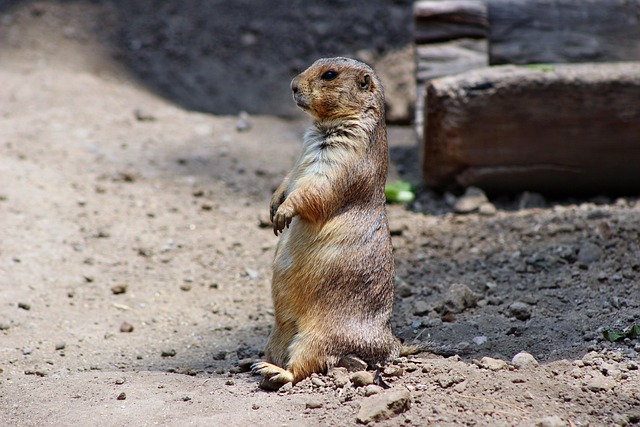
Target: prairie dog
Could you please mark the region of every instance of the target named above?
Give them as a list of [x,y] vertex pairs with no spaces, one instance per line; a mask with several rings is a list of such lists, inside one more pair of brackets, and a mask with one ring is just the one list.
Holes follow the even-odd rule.
[[275,234],[281,233],[273,263],[272,294],[275,311],[275,324],[265,349],[266,362],[254,363],[253,371],[262,375],[269,389],[288,382],[296,383],[315,372],[324,372],[344,357],[357,357],[372,365],[383,363],[398,356],[400,344],[391,331],[390,320],[393,300],[394,264],[389,228],[385,208],[384,186],[388,167],[388,154],[382,85],[374,72],[367,64],[346,58],[319,59],[293,80],[291,86],[295,103],[314,119],[314,125],[305,134],[300,157],[273,195],[270,208]]

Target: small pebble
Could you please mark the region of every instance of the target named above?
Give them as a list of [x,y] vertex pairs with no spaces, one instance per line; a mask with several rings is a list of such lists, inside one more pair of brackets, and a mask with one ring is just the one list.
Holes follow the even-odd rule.
[[411,396],[409,391],[404,388],[393,389],[362,400],[360,408],[357,415],[357,423],[367,424],[371,422],[376,422],[389,419],[409,410],[411,403]]
[[454,211],[457,213],[468,213],[476,211],[480,208],[481,205],[488,202],[488,200],[485,194],[481,189],[474,187],[468,187],[463,195],[457,199],[454,205]]
[[483,357],[480,361],[479,365],[483,368],[488,369],[492,371],[496,371],[508,368],[507,362],[500,359],[496,359],[488,357]]
[[18,308],[20,308],[29,311],[31,309],[31,305],[27,303],[21,302],[18,303]]
[[175,349],[166,349],[161,351],[161,357],[174,357],[177,353]]
[[565,427],[568,425],[559,416],[555,415],[554,416],[550,416],[539,419],[535,424],[536,427]]
[[538,366],[538,361],[534,357],[534,356],[529,353],[525,352],[520,352],[514,356],[512,360],[512,364],[518,369],[534,368]]
[[308,401],[305,405],[306,409],[315,409],[322,408],[323,404],[322,402],[313,400],[312,401]]
[[125,392],[121,392],[117,397],[117,400],[126,400],[127,397]]
[[590,242],[584,242],[580,247],[577,255],[577,259],[579,263],[586,265],[592,264],[594,262],[598,261],[602,256],[602,251],[599,246]]
[[[133,331],[135,327],[127,322],[123,322],[120,327],[120,332],[125,333],[129,333]],[[165,357],[164,354],[163,357]],[[175,351],[174,354],[175,356]]]
[[361,387],[369,385],[374,383],[374,377],[372,373],[367,371],[359,371],[351,374],[350,379],[352,383],[355,387]]
[[508,309],[509,310],[509,314],[519,320],[524,321],[531,319],[531,308],[528,304],[518,301],[511,303]]
[[55,344],[55,350],[59,351],[60,350],[64,350],[66,346],[67,345],[63,342],[58,342],[60,343]]
[[378,394],[383,391],[382,387],[379,386],[374,384],[370,384],[366,386],[365,387],[365,396],[368,397],[373,395]]
[[116,285],[111,288],[111,292],[115,295],[127,293],[126,292],[128,288],[128,285],[124,284],[118,284],[120,285]]
[[117,385],[121,385],[125,383],[125,379],[123,378],[118,378],[115,380],[115,384]]

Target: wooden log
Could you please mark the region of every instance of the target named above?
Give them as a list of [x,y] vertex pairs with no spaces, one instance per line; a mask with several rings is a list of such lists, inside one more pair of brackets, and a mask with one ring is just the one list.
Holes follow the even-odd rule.
[[464,38],[486,38],[487,28],[487,12],[485,2],[477,0],[451,0],[449,1],[419,1],[414,4],[415,34],[414,38],[417,43],[432,43]]
[[639,191],[640,184],[640,63],[612,63],[608,64],[573,64],[531,67],[506,66],[485,68],[431,81],[427,89],[423,154],[423,173],[427,185],[442,189],[454,186],[478,186],[489,191],[519,191],[526,190],[565,194]]
[[490,58],[490,64],[572,63],[577,62],[632,61],[640,60],[640,0],[488,0],[488,10]]
[[424,100],[425,90],[428,81],[434,78],[455,74],[487,66],[487,45],[486,40],[468,39],[463,39],[442,43],[436,43],[416,46],[416,87],[417,93],[414,125],[417,135],[421,138],[423,134]]

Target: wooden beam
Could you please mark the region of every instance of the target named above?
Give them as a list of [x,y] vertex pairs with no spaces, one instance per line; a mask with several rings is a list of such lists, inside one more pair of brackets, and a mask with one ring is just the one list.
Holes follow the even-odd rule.
[[423,157],[423,169],[426,185],[438,188],[475,185],[490,191],[541,191],[559,193],[596,193],[602,191],[640,191],[640,67],[640,63],[611,63],[607,64],[577,64],[542,67],[523,67],[509,66],[484,68],[453,76],[432,80],[427,87]]
[[415,34],[415,43],[432,43],[464,38],[486,38],[487,28],[487,12],[485,3],[481,1],[463,0],[451,0],[449,1],[419,1],[414,4]]

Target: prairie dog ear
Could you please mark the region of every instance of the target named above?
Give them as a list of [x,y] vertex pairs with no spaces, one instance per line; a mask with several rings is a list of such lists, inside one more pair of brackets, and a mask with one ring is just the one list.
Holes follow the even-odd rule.
[[371,85],[371,76],[368,74],[363,74],[358,81],[359,88],[363,91],[364,91],[368,90]]

